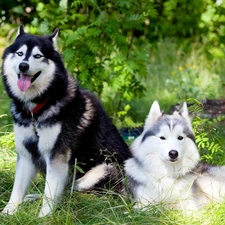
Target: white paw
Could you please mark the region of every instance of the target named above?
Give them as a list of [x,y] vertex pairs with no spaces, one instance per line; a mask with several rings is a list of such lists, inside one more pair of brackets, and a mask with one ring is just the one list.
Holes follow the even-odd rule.
[[16,213],[18,206],[17,204],[12,203],[8,203],[1,213],[1,215],[7,215],[5,216],[9,215],[12,215]]
[[38,216],[39,218],[51,215],[52,213],[52,212],[51,208],[46,206],[47,207],[42,207],[41,211],[40,211]]

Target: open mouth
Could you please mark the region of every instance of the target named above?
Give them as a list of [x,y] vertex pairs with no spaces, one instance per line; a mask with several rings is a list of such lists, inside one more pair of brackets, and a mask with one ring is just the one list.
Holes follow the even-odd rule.
[[32,76],[22,73],[18,74],[18,79],[17,84],[18,88],[22,91],[26,91],[37,78],[41,73],[41,71],[37,72],[34,76]]

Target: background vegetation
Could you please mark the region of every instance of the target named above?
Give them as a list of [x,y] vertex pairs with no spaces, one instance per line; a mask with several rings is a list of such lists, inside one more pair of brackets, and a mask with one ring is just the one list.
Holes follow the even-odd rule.
[[[123,127],[136,127],[141,126],[153,101],[157,99],[167,113],[172,105],[185,101],[195,104],[189,109],[201,116],[202,106],[200,100],[224,98],[225,90],[224,62],[225,46],[225,3],[221,0],[198,0],[194,1],[182,0],[93,0],[58,0],[44,1],[33,0],[15,1],[0,1],[0,55],[7,45],[13,41],[18,25],[23,23],[26,31],[35,34],[42,34],[51,33],[57,26],[60,30],[59,41],[59,48],[67,68],[79,81],[82,87],[87,88],[95,92],[101,99],[107,111],[119,129]],[[62,209],[57,212],[54,218],[44,220],[44,224],[69,224],[73,223],[82,224],[147,224],[151,223],[180,224],[206,224],[223,224],[224,222],[220,212],[225,209],[223,205],[211,206],[205,209],[195,218],[185,218],[178,213],[163,210],[159,207],[152,207],[148,213],[136,213],[129,202],[121,196],[110,195],[101,196],[77,194],[72,197],[66,194],[65,198],[70,198],[70,202],[60,206]],[[2,135],[0,139],[0,149],[1,153],[0,166],[1,189],[0,194],[0,209],[6,204],[12,187],[15,162],[15,150],[13,142],[12,121],[9,112],[9,100],[0,82],[0,131]],[[225,157],[224,128],[223,121],[225,117],[219,117],[212,120],[196,116],[193,121],[196,139],[203,160],[218,164],[224,164]],[[14,216],[10,220],[3,218],[4,224],[37,224],[34,220],[39,202],[24,204],[21,210],[21,214]],[[31,192],[42,190],[43,182],[41,177],[34,186]],[[26,208],[34,208],[29,215]]]

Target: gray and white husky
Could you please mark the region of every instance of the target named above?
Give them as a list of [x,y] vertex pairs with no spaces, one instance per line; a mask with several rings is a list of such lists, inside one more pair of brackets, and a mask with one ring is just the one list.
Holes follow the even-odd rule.
[[196,146],[190,118],[189,118],[187,106],[185,102],[180,112],[175,112],[171,115],[163,114],[157,101],[155,101],[152,106],[145,122],[144,131],[131,145],[131,150],[133,157],[125,161],[125,171],[128,178],[128,187],[131,192],[132,199],[135,203],[135,207],[140,208],[145,208],[150,204],[154,204],[163,203],[166,207],[174,209],[182,209],[185,213],[191,210],[196,210],[210,202],[216,202],[224,199],[225,193],[225,167],[214,166],[199,162],[200,158],[198,150]]
[[30,182],[34,179],[37,172],[42,172],[46,174],[46,180],[42,208],[39,214],[40,217],[50,214],[59,200],[66,185],[69,179],[69,168],[75,164],[76,159],[85,173],[85,175],[77,173],[76,190],[88,190],[101,183],[102,185],[115,172],[114,168],[120,169],[119,167],[124,161],[130,157],[130,151],[117,130],[105,112],[100,103],[93,94],[80,88],[76,80],[68,75],[57,48],[57,44],[58,28],[51,35],[43,36],[38,36],[25,33],[23,27],[20,25],[14,43],[7,48],[3,55],[2,75],[4,84],[8,94],[12,100],[11,111],[14,121],[15,140],[17,151],[17,161],[14,185],[9,202],[3,210],[3,214],[14,214],[23,200]]

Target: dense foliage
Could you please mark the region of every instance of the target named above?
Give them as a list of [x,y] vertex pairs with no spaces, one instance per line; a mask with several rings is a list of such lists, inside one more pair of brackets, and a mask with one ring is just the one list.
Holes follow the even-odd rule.
[[122,117],[127,119],[129,125],[133,125],[131,121],[126,115],[129,110],[129,101],[135,97],[143,97],[145,92],[145,85],[143,85],[143,81],[147,73],[147,66],[149,57],[149,46],[156,41],[170,37],[171,39],[175,37],[181,40],[187,38],[194,39],[206,44],[206,51],[213,57],[224,57],[225,18],[224,14],[225,8],[223,1],[203,0],[194,1],[182,0],[109,0],[105,1],[87,0],[75,0],[71,1],[63,0],[40,1],[35,0],[17,1],[13,1],[0,3],[2,16],[0,21],[2,25],[10,22],[15,27],[22,22],[31,33],[48,33],[57,27],[60,29],[60,49],[69,71],[77,77],[83,87],[89,88],[100,96],[109,114],[114,118]]
[[[9,0],[9,1],[0,1],[0,24],[3,25],[7,23],[15,24],[30,24],[34,17],[44,19],[46,23],[44,28],[46,29],[65,24],[75,29],[84,25],[90,25],[103,11],[109,16],[123,15],[127,18],[127,15],[136,15],[136,24],[133,28],[136,36],[147,34],[148,39],[152,41],[167,37],[185,38],[190,37],[196,37],[206,42],[211,42],[216,45],[224,42],[225,22],[225,18],[224,14],[225,10],[225,2],[221,0],[199,0],[195,1],[181,0],[158,0],[136,1],[130,0],[114,1],[110,0],[106,1],[76,0],[71,1],[63,0],[57,0],[45,1],[31,0],[17,1]],[[146,27],[143,26],[138,30],[136,25],[141,26],[137,24],[140,15],[144,15],[150,25]],[[115,28],[111,33],[117,32]],[[117,18],[116,23],[121,19]]]
[[37,6],[38,17],[33,20],[31,29],[36,33],[35,27],[39,27],[41,32],[45,33],[57,27],[60,29],[60,37],[63,41],[60,45],[63,50],[63,57],[70,72],[76,75],[81,85],[95,91],[101,98],[108,112],[115,118],[121,115],[125,115],[129,106],[125,105],[135,96],[143,96],[144,91],[144,87],[139,80],[146,76],[147,69],[146,68],[147,62],[148,46],[144,38],[136,38],[136,32],[143,32],[146,25],[146,20],[155,14],[152,2],[150,1],[119,0],[115,1],[96,1],[84,0],[82,1],[61,1],[57,2],[51,1],[47,5],[40,1]]

